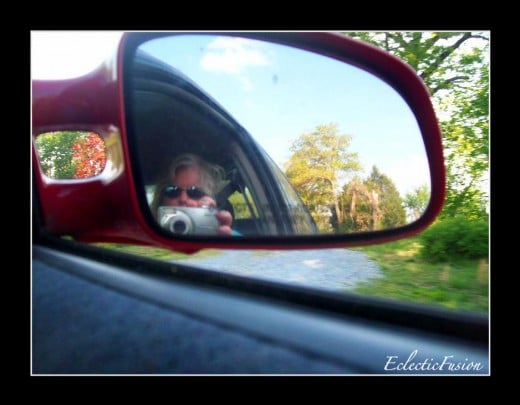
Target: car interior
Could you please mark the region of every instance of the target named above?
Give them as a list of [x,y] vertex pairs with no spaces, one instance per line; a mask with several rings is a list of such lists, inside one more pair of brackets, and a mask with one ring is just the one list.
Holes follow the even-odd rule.
[[[224,168],[227,181],[221,186],[216,199],[219,208],[228,210],[234,216],[233,227],[242,236],[275,235],[280,232],[280,227],[273,218],[279,214],[271,208],[273,203],[268,190],[261,183],[271,181],[262,173],[263,161],[252,151],[262,148],[255,144],[255,149],[251,148],[252,139],[245,129],[193,82],[170,66],[166,66],[143,52],[136,59],[135,75],[133,79],[133,97],[129,106],[134,127],[128,129],[135,133],[134,148],[136,152],[137,174],[141,174],[145,189],[151,190],[175,156],[186,153],[193,153]],[[235,198],[232,203],[229,198],[234,194]]]

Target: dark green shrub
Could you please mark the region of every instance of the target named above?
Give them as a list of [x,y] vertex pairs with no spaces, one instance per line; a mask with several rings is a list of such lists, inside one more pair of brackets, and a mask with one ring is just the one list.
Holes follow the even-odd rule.
[[420,240],[422,245],[420,253],[423,258],[431,262],[448,261],[454,259],[473,259],[484,258],[488,256],[489,229],[489,225],[487,221],[479,220],[470,221],[462,217],[455,217],[441,220],[433,225],[420,235]]

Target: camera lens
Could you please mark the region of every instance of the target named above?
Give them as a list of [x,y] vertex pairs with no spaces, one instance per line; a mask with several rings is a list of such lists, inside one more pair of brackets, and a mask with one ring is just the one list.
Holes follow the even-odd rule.
[[193,225],[191,220],[189,216],[185,213],[178,209],[176,209],[174,213],[168,220],[168,229],[175,234],[184,235],[192,233],[193,229]]
[[174,222],[172,227],[172,231],[179,234],[182,234],[186,233],[187,227],[186,223],[184,221],[180,220]]

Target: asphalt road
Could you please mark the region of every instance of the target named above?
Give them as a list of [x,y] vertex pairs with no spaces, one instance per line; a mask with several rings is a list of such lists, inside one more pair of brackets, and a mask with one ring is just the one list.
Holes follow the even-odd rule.
[[376,263],[368,259],[364,253],[342,249],[327,249],[323,250],[287,250],[263,251],[231,250],[219,251],[208,257],[196,255],[176,262],[186,265],[225,272],[243,276],[265,279],[323,289],[341,291],[352,289],[361,281],[382,276],[382,272]]

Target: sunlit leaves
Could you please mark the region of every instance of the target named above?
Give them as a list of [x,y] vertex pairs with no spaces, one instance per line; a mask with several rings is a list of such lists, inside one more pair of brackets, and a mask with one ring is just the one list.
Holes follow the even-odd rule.
[[319,125],[310,133],[303,134],[292,143],[291,150],[292,154],[285,167],[287,176],[300,194],[319,228],[323,232],[342,232],[365,231],[396,227],[406,223],[406,215],[401,198],[392,180],[375,167],[365,180],[361,180],[358,175],[362,170],[357,153],[350,151],[351,139],[349,135],[339,134],[339,128],[334,124]]
[[92,177],[100,173],[104,169],[106,162],[106,150],[104,142],[99,135],[93,132],[89,132],[87,135],[79,137],[78,138],[73,146],[73,152],[72,159],[75,163],[76,169],[74,174],[74,178],[87,178]]
[[413,67],[429,89],[441,126],[448,174],[447,197],[442,216],[450,216],[465,213],[470,217],[485,216],[489,197],[486,184],[489,174],[489,32],[349,32],[345,34],[387,50]]
[[338,224],[339,229],[346,232],[361,231],[367,231],[392,228],[406,224],[406,215],[401,198],[398,191],[393,182],[389,177],[382,173],[374,166],[370,175],[363,181],[357,177],[344,186],[341,198],[342,208],[345,214],[343,224]]
[[350,151],[351,139],[349,135],[339,133],[339,128],[335,123],[326,125],[318,125],[314,131],[302,135],[294,141],[290,149],[292,154],[285,166],[285,173],[300,194],[303,201],[308,207],[320,230],[327,232],[331,231],[330,224],[331,206],[341,223],[342,215],[339,206],[339,194],[342,182],[347,176],[362,169],[357,154]]
[[102,138],[97,134],[93,132],[79,131],[59,131],[41,134],[36,138],[35,143],[38,153],[39,161],[43,171],[48,177],[59,179],[78,179],[89,178],[97,175],[102,172],[106,164],[106,147]]
[[64,131],[62,132],[54,132],[42,134],[37,137],[35,142],[38,152],[40,164],[44,173],[51,178],[64,179],[73,179],[76,168],[72,156],[73,146],[77,139],[79,133],[71,131]]
[[417,220],[421,216],[425,209],[430,199],[430,191],[428,185],[424,184],[414,189],[413,191],[406,194],[403,200],[403,206],[407,209],[412,220]]

